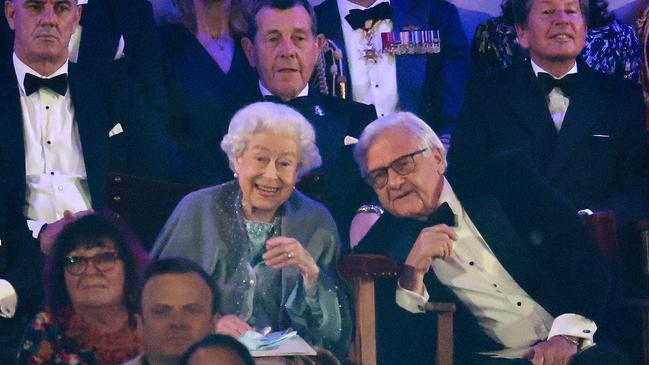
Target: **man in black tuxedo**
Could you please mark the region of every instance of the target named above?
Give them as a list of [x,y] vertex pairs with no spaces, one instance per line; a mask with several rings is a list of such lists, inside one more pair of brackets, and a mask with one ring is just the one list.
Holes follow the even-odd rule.
[[[646,139],[644,109],[640,87],[624,80],[598,74],[578,58],[585,41],[586,26],[585,17],[588,12],[588,1],[558,0],[543,2],[536,0],[514,1],[514,14],[519,43],[529,50],[531,61],[513,66],[509,69],[476,76],[469,84],[462,113],[449,155],[449,173],[463,184],[455,186],[460,194],[471,194],[488,189],[508,190],[511,185],[532,183],[548,185],[555,190],[555,197],[576,212],[580,210],[614,210],[619,226],[647,216],[646,181]],[[495,176],[492,172],[495,165],[509,165],[512,170],[526,170],[526,180],[514,181],[506,176]]]
[[316,141],[324,164],[316,172],[302,178],[300,189],[310,196],[321,201],[331,210],[343,240],[347,242],[349,225],[356,209],[371,199],[371,193],[360,179],[352,158],[352,146],[365,125],[376,118],[374,107],[321,94],[316,90],[309,89],[308,82],[312,74],[319,53],[322,40],[317,34],[316,18],[312,7],[307,0],[265,0],[256,2],[250,18],[248,34],[241,42],[250,63],[258,72],[260,93],[259,98],[287,104],[300,112],[315,127]]
[[[336,71],[345,77],[347,93],[353,100],[375,105],[379,117],[398,110],[409,111],[422,116],[443,139],[448,138],[456,125],[470,69],[469,48],[456,7],[446,1],[410,0],[326,0],[315,8],[322,33],[340,47],[343,55],[342,69]],[[394,52],[381,52],[383,44],[381,37],[390,32],[406,32],[417,37],[422,31],[438,32],[439,40],[437,52],[425,53],[414,52],[401,54]],[[429,45],[420,42],[420,47],[425,49]],[[370,57],[363,56],[369,51]]]
[[[91,73],[68,61],[68,44],[81,15],[81,9],[75,0],[42,1],[20,0],[6,0],[5,15],[9,26],[15,33],[13,57],[0,59],[0,121],[3,127],[0,136],[0,179],[3,183],[0,205],[0,309],[4,313],[16,313],[15,320],[0,319],[0,332],[4,338],[1,349],[3,353],[15,354],[14,344],[23,329],[14,322],[28,318],[39,303],[40,291],[40,251],[47,253],[60,230],[68,223],[91,209],[101,208],[106,202],[105,177],[110,170],[163,178],[168,173],[165,136],[157,120],[152,119],[140,100],[119,75],[109,74],[107,70],[95,70]],[[11,326],[15,332],[4,331]]]
[[[380,364],[402,364],[405,353],[409,364],[431,363],[434,358],[434,317],[423,313],[428,299],[455,302],[458,306],[455,319],[456,364],[532,364],[563,364],[571,363],[609,364],[610,356],[618,356],[614,351],[603,352],[605,346],[592,347],[597,320],[601,317],[607,290],[607,274],[595,247],[588,239],[576,214],[545,202],[545,191],[523,187],[509,192],[509,199],[501,200],[493,195],[481,195],[470,199],[458,198],[444,175],[446,168],[445,152],[442,143],[429,126],[411,113],[397,113],[372,122],[364,131],[355,150],[355,157],[365,179],[373,188],[386,212],[379,218],[356,248],[354,252],[386,254],[404,265],[397,285],[383,283],[377,290],[377,333]],[[496,353],[507,359],[492,358]]]

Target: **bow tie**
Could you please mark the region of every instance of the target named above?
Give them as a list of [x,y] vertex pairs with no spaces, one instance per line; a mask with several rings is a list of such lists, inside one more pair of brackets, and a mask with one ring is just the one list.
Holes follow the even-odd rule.
[[305,104],[308,100],[308,96],[299,96],[287,101],[284,101],[280,98],[274,95],[266,95],[262,97],[264,101],[282,104],[293,107],[293,108],[297,108]]
[[576,85],[577,77],[576,73],[566,75],[560,79],[556,79],[549,74],[543,72],[539,72],[537,77],[541,85],[543,91],[545,95],[549,94],[554,88],[560,88],[566,96],[570,96],[574,91]]
[[26,72],[24,80],[24,87],[25,91],[28,96],[37,91],[41,88],[48,88],[64,97],[67,89],[68,84],[67,79],[67,74],[63,74],[47,79],[42,78]]
[[355,9],[350,10],[349,14],[345,18],[350,25],[354,30],[361,28],[367,20],[374,20],[391,19],[393,13],[392,8],[388,2],[384,2],[365,10]]
[[448,203],[445,202],[437,208],[428,218],[427,222],[427,226],[433,226],[439,224],[445,224],[451,227],[456,226],[456,219],[455,215],[450,207]]

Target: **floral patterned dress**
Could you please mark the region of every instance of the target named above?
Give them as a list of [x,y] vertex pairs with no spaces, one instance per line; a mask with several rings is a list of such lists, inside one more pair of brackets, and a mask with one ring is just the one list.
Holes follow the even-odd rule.
[[103,332],[89,325],[78,315],[71,311],[59,320],[50,312],[46,310],[37,314],[26,330],[23,340],[18,350],[18,364],[24,365],[49,364],[82,365],[111,365],[120,364],[136,356],[141,350],[141,342],[135,332],[135,325],[126,323],[116,331],[109,333]]

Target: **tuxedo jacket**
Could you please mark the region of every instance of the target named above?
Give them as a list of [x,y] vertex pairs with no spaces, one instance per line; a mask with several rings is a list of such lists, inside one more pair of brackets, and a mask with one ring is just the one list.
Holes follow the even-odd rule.
[[[574,211],[586,208],[594,210],[611,209],[617,213],[619,221],[646,216],[645,183],[646,139],[644,109],[640,88],[632,82],[597,73],[579,61],[576,85],[561,129],[557,132],[550,115],[545,97],[529,62],[515,65],[509,69],[476,76],[469,84],[458,128],[455,132],[449,156],[449,175],[455,177],[456,189],[460,195],[489,192],[484,189],[499,189],[501,194],[517,183],[547,185],[555,189],[554,199],[561,200]],[[504,178],[515,170],[517,174],[526,169],[527,178],[520,181]]]
[[333,97],[311,90],[308,96],[296,98],[287,104],[301,113],[313,125],[316,136],[316,144],[322,158],[322,166],[303,177],[298,185],[299,189],[312,198],[321,202],[330,210],[338,227],[343,245],[343,251],[348,247],[349,227],[357,208],[372,201],[374,196],[372,190],[365,184],[353,159],[353,144],[345,145],[345,137],[349,136],[358,139],[366,125],[376,119],[376,113],[373,106]]
[[[554,214],[544,218],[536,216],[536,197],[518,201],[516,205],[506,202],[502,204],[493,194],[461,200],[462,206],[499,261],[516,282],[537,302],[553,316],[569,313],[581,314],[596,321],[601,318],[608,288],[608,275],[604,269],[604,265],[593,243],[587,239],[583,226],[574,215],[557,218]],[[413,364],[425,364],[434,359],[434,351],[430,350],[435,338],[434,316],[430,314],[412,314],[397,306],[394,299],[396,283],[392,282],[379,282],[377,292],[377,318],[380,364],[399,364],[405,352]],[[451,301],[457,305],[454,336],[457,348],[455,361],[459,364],[474,364],[476,360],[473,356],[476,352],[497,350],[501,348],[481,331],[476,319],[447,286],[441,284],[432,270],[425,276],[425,283],[432,301]],[[353,251],[361,253],[376,253],[388,255],[400,263],[404,262],[420,232],[428,224],[403,218],[397,218],[385,212]]]
[[[409,27],[421,30],[439,30],[441,39],[441,53],[427,55],[406,55],[396,56],[397,82],[400,110],[413,112],[423,118],[438,134],[450,132],[456,123],[463,98],[465,84],[470,72],[469,47],[455,6],[445,1],[437,0],[390,0],[393,11],[393,31],[400,31]],[[327,0],[315,8],[318,17],[319,31],[332,40],[342,49],[344,59],[347,60],[346,48],[337,1]],[[347,62],[343,62],[342,74],[346,75],[348,95],[352,95],[352,80],[350,76]]]

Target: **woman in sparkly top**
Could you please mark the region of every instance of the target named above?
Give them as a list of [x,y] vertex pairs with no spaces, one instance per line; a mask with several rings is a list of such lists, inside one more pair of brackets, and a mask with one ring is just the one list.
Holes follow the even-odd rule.
[[[641,62],[639,42],[632,27],[616,20],[614,14],[608,11],[608,1],[602,0],[589,0],[589,7],[588,31],[586,37],[586,45],[581,55],[586,64],[595,70],[607,74],[614,74],[639,83],[640,62]],[[503,15],[493,18],[477,27],[472,43],[472,60],[477,71],[486,70],[492,68],[507,68],[513,63],[527,60],[527,53],[519,46],[514,24],[511,0],[504,0],[501,6]]]
[[246,106],[234,116],[221,146],[227,155],[236,180],[192,193],[180,202],[164,227],[152,251],[153,257],[181,256],[195,261],[214,277],[219,293],[217,300],[221,316],[216,331],[236,337],[249,330],[261,330],[269,325],[274,331],[292,327],[313,344],[322,346],[338,354],[346,353],[350,333],[349,306],[337,279],[335,264],[339,254],[340,242],[335,223],[326,208],[294,189],[298,178],[321,163],[312,126],[299,113],[284,105],[263,102]]
[[101,365],[120,364],[137,355],[141,350],[141,343],[136,334],[136,323],[134,315],[136,311],[137,285],[140,275],[148,262],[148,257],[132,234],[112,218],[93,214],[81,218],[68,226],[57,239],[44,271],[47,308],[36,315],[26,331],[18,353],[18,364],[73,364],[77,365],[94,364]]

